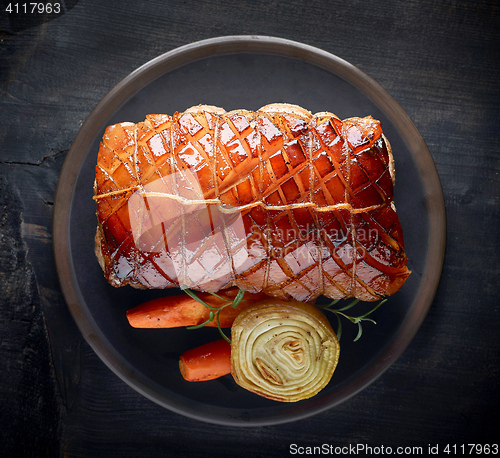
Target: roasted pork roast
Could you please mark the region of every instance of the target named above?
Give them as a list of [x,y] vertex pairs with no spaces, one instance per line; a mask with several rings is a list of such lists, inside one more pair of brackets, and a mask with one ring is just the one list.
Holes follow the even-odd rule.
[[215,292],[233,286],[252,292],[263,292],[278,299],[311,302],[321,295],[331,298],[356,298],[369,301],[397,292],[409,275],[402,231],[393,201],[394,165],[390,144],[383,134],[380,123],[372,117],[341,119],[328,111],[314,114],[296,105],[270,104],[255,112],[243,110],[226,111],[217,107],[201,105],[173,115],[147,115],[145,122],[115,124],[106,129],[98,153],[94,191],[98,220],[95,251],[106,278],[112,286],[129,285],[140,288],[188,287],[194,290]]

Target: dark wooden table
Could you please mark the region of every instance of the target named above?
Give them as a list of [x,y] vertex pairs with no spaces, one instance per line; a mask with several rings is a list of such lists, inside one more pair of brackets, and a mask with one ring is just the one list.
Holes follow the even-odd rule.
[[[6,13],[4,1],[0,23],[0,452],[4,457],[19,456],[208,456],[212,455],[281,456],[314,450],[292,448],[322,446],[344,447],[360,445],[375,447],[421,447],[426,456],[430,446],[440,445],[441,457],[447,443],[461,451],[461,444],[498,444],[499,372],[498,294],[500,275],[498,260],[500,219],[500,77],[500,9],[497,1],[436,0],[432,1],[341,1],[293,0],[209,1],[203,0],[105,1],[61,1],[61,13],[49,15],[33,12]],[[429,147],[441,179],[447,211],[447,250],[441,281],[432,306],[416,337],[395,364],[379,379],[360,394],[330,411],[296,423],[244,429],[206,424],[173,413],[144,398],[115,376],[101,361],[84,340],[69,313],[59,286],[52,250],[52,217],[56,187],[63,162],[80,126],[103,96],[126,75],[148,60],[184,44],[211,37],[242,34],[271,35],[314,45],[349,61],[381,83],[409,114]]]

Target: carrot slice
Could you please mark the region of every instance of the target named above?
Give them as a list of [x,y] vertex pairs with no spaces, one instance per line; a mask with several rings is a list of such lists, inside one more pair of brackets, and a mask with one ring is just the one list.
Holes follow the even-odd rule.
[[231,372],[231,346],[225,339],[220,339],[189,350],[182,354],[179,359],[179,369],[184,379],[188,381],[206,381],[218,378]]
[[[137,328],[169,328],[193,326],[203,323],[209,319],[210,310],[202,304],[185,294],[152,299],[127,311],[127,318],[131,326]],[[230,328],[236,316],[244,309],[258,301],[268,297],[262,293],[245,293],[244,298],[236,308],[230,306],[224,307],[220,312],[219,317],[220,327]],[[232,301],[238,292],[238,288],[232,288],[218,293],[222,297],[228,299],[223,300],[209,293],[197,293],[197,296],[211,306],[216,307],[221,307],[228,304],[228,300]],[[215,319],[207,323],[207,326],[216,327],[217,323]]]

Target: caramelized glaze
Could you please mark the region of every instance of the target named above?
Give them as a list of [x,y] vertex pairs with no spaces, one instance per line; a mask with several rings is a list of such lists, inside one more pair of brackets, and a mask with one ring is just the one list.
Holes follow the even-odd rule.
[[254,112],[243,110],[228,112],[216,107],[200,106],[172,115],[149,115],[145,121],[137,124],[123,123],[108,127],[101,142],[96,169],[95,194],[98,222],[96,237],[96,253],[108,281],[116,287],[127,284],[141,288],[167,288],[182,285],[201,291],[216,291],[234,286],[287,300],[313,301],[320,295],[335,298],[355,297],[364,300],[375,300],[398,290],[409,275],[401,227],[393,203],[393,165],[391,149],[378,121],[370,117],[341,120],[331,113],[312,114],[296,105],[272,104]]

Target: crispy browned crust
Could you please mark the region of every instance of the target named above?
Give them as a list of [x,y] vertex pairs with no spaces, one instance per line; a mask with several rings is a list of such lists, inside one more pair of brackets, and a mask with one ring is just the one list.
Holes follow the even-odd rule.
[[288,300],[312,301],[322,294],[332,298],[356,297],[363,300],[375,300],[398,291],[408,276],[402,231],[393,203],[394,160],[390,144],[383,134],[379,122],[370,117],[341,120],[330,112],[312,113],[296,105],[272,103],[255,112],[244,110],[227,111],[217,107],[201,105],[173,115],[150,115],[139,124],[123,123],[108,127],[102,140],[97,161],[94,199],[97,205],[96,255],[108,281],[115,286],[129,285],[141,288],[169,288],[183,284],[202,291],[215,291],[232,286]]

